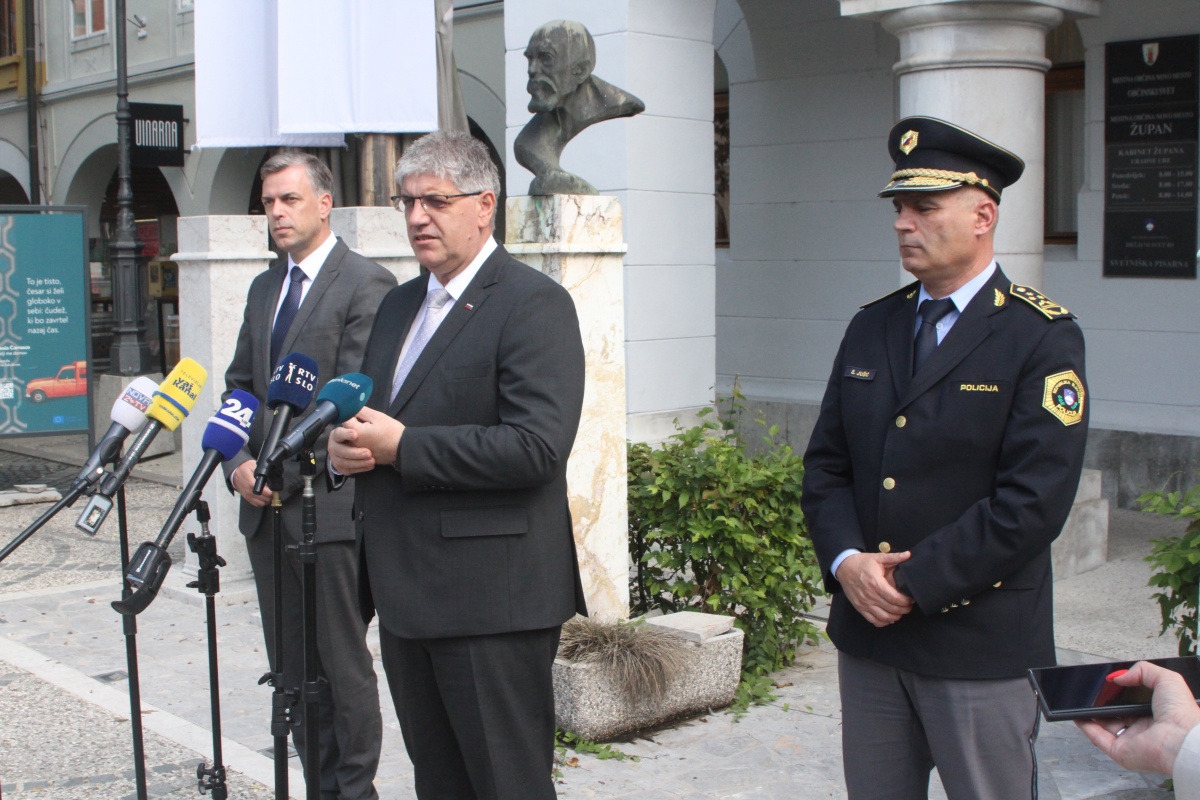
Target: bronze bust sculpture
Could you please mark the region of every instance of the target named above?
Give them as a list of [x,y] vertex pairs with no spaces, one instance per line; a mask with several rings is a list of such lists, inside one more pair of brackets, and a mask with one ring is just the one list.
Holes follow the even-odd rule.
[[565,145],[585,128],[595,123],[619,117],[632,116],[643,111],[646,106],[640,99],[594,76],[595,48],[593,37],[581,23],[558,19],[542,25],[532,35],[525,53],[529,63],[527,88],[531,96],[528,109],[535,114],[518,135],[514,143],[515,160],[535,174],[529,189],[529,195],[574,194],[598,194],[596,188],[579,176],[566,172],[560,167],[559,160]]

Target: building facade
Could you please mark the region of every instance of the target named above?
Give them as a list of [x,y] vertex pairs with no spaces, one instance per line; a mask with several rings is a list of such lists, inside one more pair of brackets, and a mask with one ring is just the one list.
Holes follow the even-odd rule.
[[[528,119],[524,49],[533,30],[550,19],[576,19],[588,27],[597,42],[596,74],[643,99],[645,113],[593,126],[566,147],[562,165],[619,198],[624,209],[627,388],[631,438],[657,439],[737,385],[801,449],[807,440],[841,334],[857,307],[902,285],[889,204],[874,196],[891,170],[883,139],[896,118],[914,113],[945,117],[1009,147],[1027,160],[1027,172],[1002,203],[997,258],[1014,280],[1033,285],[1077,314],[1086,334],[1092,423],[1087,466],[1103,469],[1105,493],[1125,507],[1146,489],[1194,483],[1200,458],[1200,397],[1197,393],[1200,287],[1195,279],[1104,276],[1106,48],[1110,43],[1200,34],[1200,5],[1191,0],[716,0],[457,0],[454,37],[459,82],[473,131],[490,143],[503,163],[507,195],[525,195],[531,176],[512,159],[512,141]],[[99,290],[93,299],[103,321],[103,274],[116,164],[113,0],[35,0],[40,88],[35,107],[43,203],[85,205]],[[265,149],[190,149],[194,141],[193,0],[128,0],[130,100],[184,106],[185,166],[141,169],[135,175],[135,212],[164,255],[174,252],[174,220],[181,216],[248,213]],[[22,0],[8,0],[0,51],[0,201],[27,202],[29,195],[28,105],[20,85]],[[342,178],[340,205],[360,203],[364,137],[349,137],[347,150],[328,154]]]

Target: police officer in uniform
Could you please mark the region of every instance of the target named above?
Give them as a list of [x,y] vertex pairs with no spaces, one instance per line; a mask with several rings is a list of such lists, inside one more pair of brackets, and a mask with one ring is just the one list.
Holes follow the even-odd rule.
[[880,196],[892,199],[902,265],[917,281],[862,308],[850,323],[837,354],[805,460],[803,506],[832,603],[828,632],[839,651],[844,768],[850,800],[926,798],[931,769],[936,765],[950,800],[1027,800],[1036,794],[1036,705],[1024,671],[1054,663],[1051,548],[1071,509],[1082,465],[1088,425],[1083,336],[1071,313],[1031,288],[1011,283],[992,256],[1002,190],[1020,177],[1025,164],[1016,155],[958,126],[930,117],[911,117],[896,123],[887,142],[896,169]]

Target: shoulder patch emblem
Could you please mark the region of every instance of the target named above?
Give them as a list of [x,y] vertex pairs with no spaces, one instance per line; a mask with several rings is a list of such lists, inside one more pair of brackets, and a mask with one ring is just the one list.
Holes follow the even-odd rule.
[[1072,369],[1045,377],[1043,407],[1062,422],[1066,427],[1082,421],[1086,392],[1082,382]]
[[1051,300],[1039,292],[1029,287],[1013,283],[1010,289],[1010,294],[1028,303],[1047,317],[1052,320],[1060,318],[1069,318],[1074,317],[1069,310]]

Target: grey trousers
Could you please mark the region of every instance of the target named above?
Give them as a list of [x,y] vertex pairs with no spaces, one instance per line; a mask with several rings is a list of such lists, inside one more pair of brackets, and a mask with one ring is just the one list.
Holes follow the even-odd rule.
[[949,800],[1029,800],[1036,797],[1036,758],[1034,747],[1039,725],[1036,700],[1027,680],[952,680],[918,675],[839,652],[839,680],[842,705],[844,771],[849,800],[926,800],[932,767],[936,766]]

